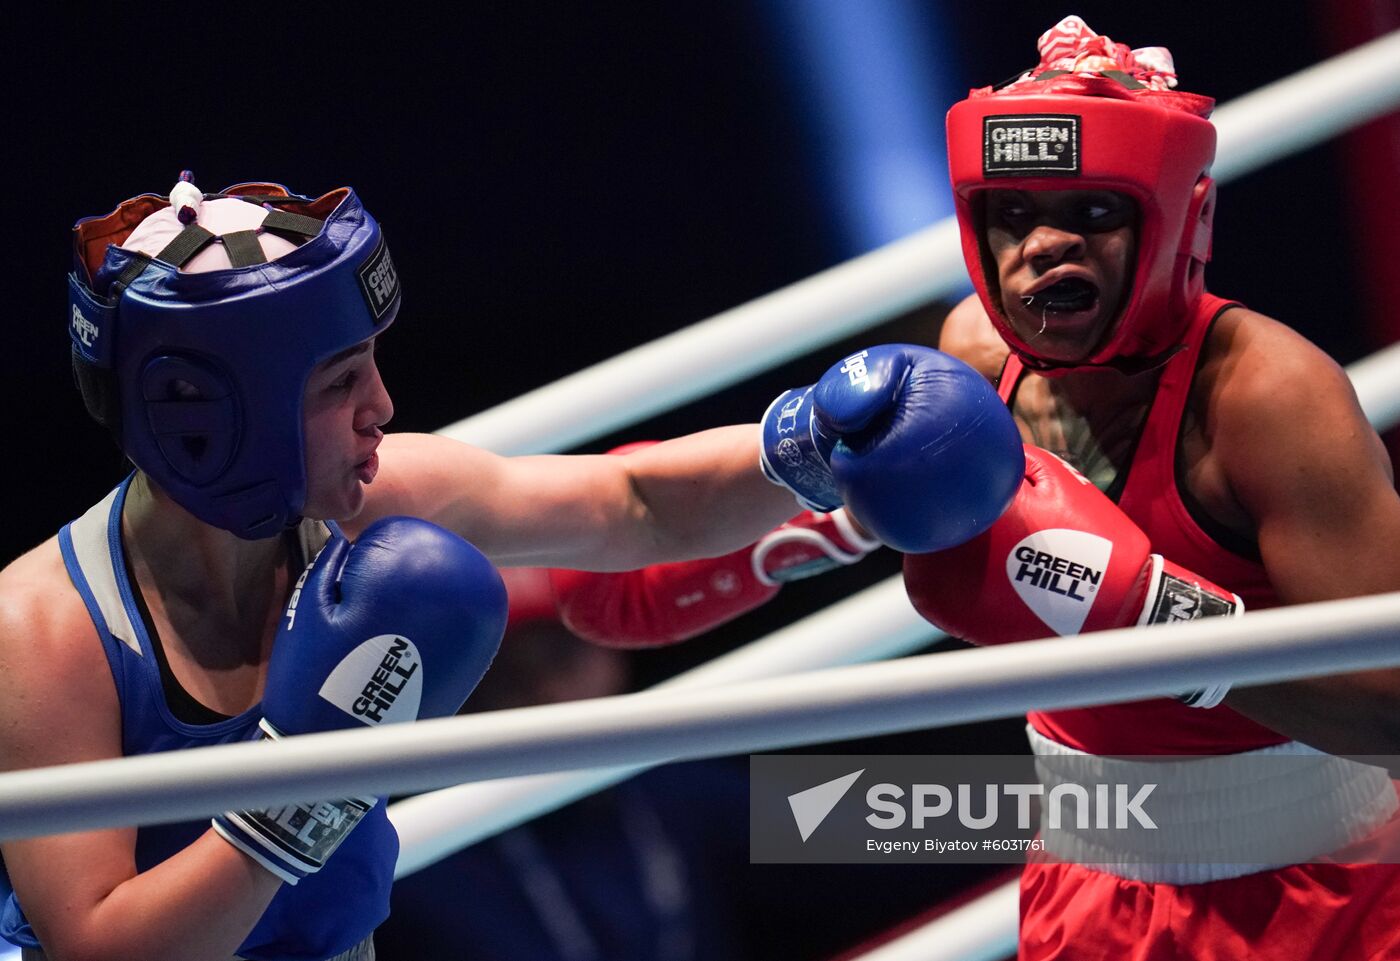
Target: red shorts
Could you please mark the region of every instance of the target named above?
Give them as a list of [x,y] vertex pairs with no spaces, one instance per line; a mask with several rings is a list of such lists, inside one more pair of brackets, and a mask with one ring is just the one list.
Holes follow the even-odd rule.
[[1021,925],[1019,959],[1023,961],[1322,961],[1400,961],[1400,864],[1310,863],[1195,885],[1157,884],[1125,879],[1079,865],[1053,862],[1027,864],[1021,883]]

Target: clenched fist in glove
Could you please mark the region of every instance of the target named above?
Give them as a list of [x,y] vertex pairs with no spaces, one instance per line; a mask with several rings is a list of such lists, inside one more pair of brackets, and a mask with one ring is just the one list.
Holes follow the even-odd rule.
[[[275,640],[262,701],[262,732],[270,738],[453,715],[481,679],[495,654],[506,626],[507,598],[499,573],[475,547],[449,531],[417,518],[389,517],[371,524],[353,544],[337,531],[299,580]],[[372,796],[279,805],[273,808],[226,812],[212,820],[218,834],[289,884],[317,871],[376,802]]]
[[[1244,604],[1236,595],[1156,555],[1142,530],[1085,478],[1054,455],[1027,444],[1024,481],[1010,507],[985,533],[958,547],[936,553],[907,555],[904,565],[905,584],[912,603],[925,618],[952,635],[979,644],[993,644],[1117,628],[1241,614]],[[1191,706],[1214,707],[1229,688],[1222,684],[1181,698]]]
[[986,530],[1008,504],[1021,481],[1023,465],[1020,437],[1011,415],[987,380],[962,361],[927,347],[895,343],[861,351],[829,369],[815,385],[781,394],[764,416],[760,462],[769,479],[794,491],[803,507],[827,512],[844,503],[865,528],[887,545],[906,552],[935,551],[955,546]]

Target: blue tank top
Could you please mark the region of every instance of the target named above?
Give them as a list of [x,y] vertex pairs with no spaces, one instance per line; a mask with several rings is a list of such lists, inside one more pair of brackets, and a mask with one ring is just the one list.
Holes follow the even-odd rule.
[[[175,718],[167,705],[151,638],[137,606],[120,536],[121,511],[131,478],[59,533],[59,544],[68,574],[93,619],[112,672],[121,707],[123,755],[129,756],[248,740],[257,736],[259,704],[235,717],[212,724],[192,725]],[[250,961],[317,961],[337,955],[364,940],[387,916],[398,840],[381,799],[318,873],[280,889],[237,953]],[[148,870],[190,844],[210,827],[208,820],[139,827],[135,855],[137,872]],[[0,937],[23,947],[40,947],[14,893],[8,891],[0,912]],[[304,521],[297,532],[305,559],[313,557],[329,536],[320,522]]]

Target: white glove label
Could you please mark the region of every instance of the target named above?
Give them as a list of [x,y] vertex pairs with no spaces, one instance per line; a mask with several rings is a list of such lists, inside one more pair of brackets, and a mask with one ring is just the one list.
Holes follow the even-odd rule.
[[1199,584],[1168,574],[1163,574],[1157,591],[1139,623],[1146,624],[1161,624],[1195,620],[1204,617],[1233,616],[1240,612],[1238,601],[1233,595],[1225,596],[1201,588]]
[[384,634],[366,640],[348,654],[327,677],[318,693],[322,698],[369,726],[389,723],[412,722],[417,719],[422,695],[423,669],[418,650],[411,640],[400,635]]
[[1036,532],[1021,540],[1006,557],[1006,570],[1010,584],[1027,607],[1056,634],[1064,636],[1079,633],[1091,609],[1113,549],[1112,541],[1080,530],[1051,529]]

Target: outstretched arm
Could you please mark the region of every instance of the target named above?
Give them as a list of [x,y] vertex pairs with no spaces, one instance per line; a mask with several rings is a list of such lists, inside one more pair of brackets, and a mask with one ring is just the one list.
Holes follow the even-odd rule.
[[[764,604],[778,593],[782,583],[818,574],[837,566],[853,564],[880,545],[853,523],[843,509],[827,514],[805,511],[740,550],[716,557],[658,564],[631,571],[599,572],[559,569],[516,572],[521,576],[508,580],[513,618],[545,609],[578,636],[601,646],[624,648],[655,647],[679,642],[706,632]],[[655,445],[655,440],[628,444],[608,452],[618,456]]]
[[617,456],[537,456],[506,458],[438,436],[402,434],[387,436],[381,449],[382,472],[368,491],[365,509],[347,529],[356,529],[389,514],[407,514],[431,520],[459,533],[501,564],[562,567],[590,570],[629,570],[664,561],[719,555],[742,548],[791,516],[797,508],[791,493],[766,481],[758,466],[758,427],[748,424],[705,431]]
[[378,478],[352,531],[379,517],[401,512],[428,519],[461,533],[500,563],[598,570],[626,570],[660,562],[719,555],[749,544],[792,514],[792,493],[802,505],[827,512],[845,503],[862,526],[888,545],[904,551],[937,551],[984,531],[1011,500],[1025,465],[1012,416],[983,378],[963,363],[930,348],[886,344],[854,353],[830,368],[816,384],[782,393],[767,410],[763,425],[720,428],[665,442],[619,457],[501,457],[449,440],[417,434],[386,439]]

